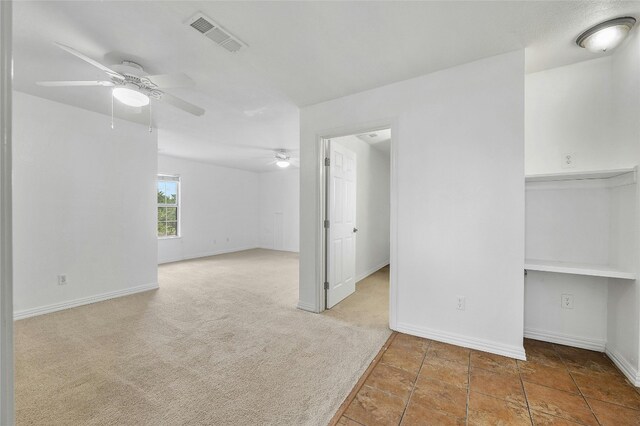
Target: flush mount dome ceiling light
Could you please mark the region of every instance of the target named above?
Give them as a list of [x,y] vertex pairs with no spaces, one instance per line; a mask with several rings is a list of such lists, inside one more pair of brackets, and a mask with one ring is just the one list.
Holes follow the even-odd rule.
[[113,97],[122,103],[129,106],[134,107],[140,107],[145,106],[149,104],[149,97],[145,94],[137,90],[133,89],[129,87],[117,87],[113,89]]
[[618,46],[627,35],[637,20],[632,17],[622,17],[609,20],[601,23],[588,29],[579,36],[576,41],[577,45],[595,53],[604,52],[613,49]]

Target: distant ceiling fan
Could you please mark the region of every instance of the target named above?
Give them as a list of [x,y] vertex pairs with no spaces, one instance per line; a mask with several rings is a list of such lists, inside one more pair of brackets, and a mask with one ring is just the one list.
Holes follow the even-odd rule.
[[38,82],[37,85],[52,87],[95,86],[112,87],[112,96],[121,103],[133,107],[141,107],[149,105],[151,98],[168,104],[197,116],[204,115],[205,109],[183,100],[164,91],[166,88],[195,86],[195,84],[191,78],[184,73],[157,75],[145,75],[143,67],[134,62],[126,60],[119,64],[108,67],[96,61],[68,46],[56,42],[55,45],[103,71],[107,74],[110,80],[98,81],[48,81]]
[[296,158],[292,158],[290,154],[285,149],[280,149],[275,152],[275,159],[269,164],[274,164],[281,168],[287,168],[292,164],[297,163],[298,160]]

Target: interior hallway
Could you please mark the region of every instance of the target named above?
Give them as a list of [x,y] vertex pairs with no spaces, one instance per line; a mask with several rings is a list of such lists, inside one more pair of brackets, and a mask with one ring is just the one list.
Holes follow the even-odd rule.
[[18,321],[15,325],[17,423],[21,425],[100,424],[136,425],[185,424],[269,424],[326,425],[391,333],[387,326],[386,313],[368,314],[366,321],[357,321],[363,308],[374,301],[361,289],[368,289],[377,294],[381,289],[366,284],[334,310],[322,316],[296,309],[298,289],[298,254],[257,249],[247,251],[162,265],[158,268],[160,289]]

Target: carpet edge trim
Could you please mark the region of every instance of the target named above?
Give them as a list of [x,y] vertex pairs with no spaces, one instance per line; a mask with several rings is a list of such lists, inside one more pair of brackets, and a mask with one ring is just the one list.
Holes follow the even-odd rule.
[[389,347],[398,334],[397,332],[393,331],[370,363],[366,370],[358,380],[351,391],[342,403],[332,418],[328,425],[329,426],[333,426],[337,425],[340,419],[344,414],[351,403],[373,370],[380,361],[384,353]]

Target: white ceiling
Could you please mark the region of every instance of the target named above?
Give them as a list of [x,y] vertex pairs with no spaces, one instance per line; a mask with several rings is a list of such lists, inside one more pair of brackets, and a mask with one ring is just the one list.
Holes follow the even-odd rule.
[[[533,72],[594,58],[593,54],[576,47],[573,41],[584,29],[603,20],[624,15],[640,16],[640,1],[611,1],[417,2],[185,2],[19,2],[14,5],[15,89],[107,114],[111,108],[107,88],[45,88],[34,85],[39,80],[76,79],[101,79],[102,73],[52,45],[53,40],[73,47],[110,65],[121,59],[132,59],[142,64],[149,73],[185,72],[198,83],[195,89],[177,89],[168,91],[208,110],[203,117],[194,117],[165,105],[153,107],[154,125],[158,128],[161,153],[253,170],[268,170],[273,148],[298,149],[298,108],[486,57],[526,47],[527,72]],[[204,12],[249,45],[245,50],[232,55],[184,24],[197,11]],[[125,115],[127,119],[146,122],[147,112]]]

